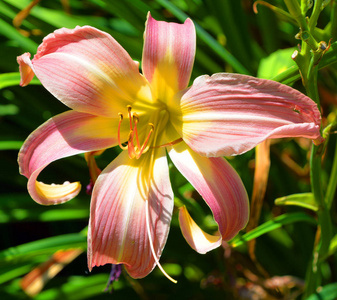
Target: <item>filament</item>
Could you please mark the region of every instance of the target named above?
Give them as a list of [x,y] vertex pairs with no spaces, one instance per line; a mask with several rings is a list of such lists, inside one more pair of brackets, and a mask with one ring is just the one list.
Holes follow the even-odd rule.
[[[151,135],[154,130],[154,125],[151,123],[148,124],[152,127],[151,128],[150,131],[140,150],[137,156],[136,157],[138,160],[140,157],[144,152],[146,145],[147,145]],[[137,140],[138,142],[138,138],[137,136]]]
[[154,148],[160,148],[170,146],[172,146],[179,143],[183,141],[183,139],[181,138],[178,139],[173,141],[162,145],[156,146],[151,147]]
[[154,246],[153,248],[153,243],[150,230],[149,217],[149,206],[148,202],[149,202],[146,198],[145,203],[146,201],[146,223],[148,234],[151,251],[156,264],[161,271],[164,275],[167,278],[174,283],[177,283],[177,280],[174,279],[168,275],[161,265],[155,253]]

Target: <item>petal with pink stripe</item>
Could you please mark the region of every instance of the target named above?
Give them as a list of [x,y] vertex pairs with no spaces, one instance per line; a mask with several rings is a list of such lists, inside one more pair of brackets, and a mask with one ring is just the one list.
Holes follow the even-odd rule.
[[88,264],[90,271],[93,267],[110,263],[115,264],[124,263],[127,271],[134,278],[143,278],[155,268],[155,261],[151,252],[146,221],[146,211],[148,202],[150,230],[155,253],[159,259],[165,244],[169,230],[173,206],[173,194],[170,183],[168,166],[165,149],[160,149],[151,149],[152,153],[146,153],[138,159],[129,159],[127,151],[123,151],[100,175],[94,187],[91,205],[91,212],[88,236]]
[[[20,168],[20,173],[28,178],[28,190],[32,198],[37,202],[45,205],[58,204],[72,199],[79,191],[80,187],[79,183],[60,185],[48,185],[36,181],[39,174],[46,166],[52,162],[61,158],[68,157],[76,154],[108,148],[117,145],[117,132],[119,119],[106,118],[73,111],[69,111],[51,118],[34,131],[27,139],[20,150],[18,160]],[[126,123],[122,127],[121,134],[125,140],[127,138],[129,129]]]
[[[236,172],[224,158],[208,158],[200,155],[194,152],[183,142],[172,147],[169,151],[169,155],[173,163],[182,174],[193,186],[198,191],[210,208],[217,223],[222,240],[230,240],[242,229],[246,226],[249,216],[249,203],[247,194],[244,186],[240,178]],[[209,235],[201,234],[201,230],[191,221],[189,215],[184,211],[180,211],[180,223],[183,234],[190,246],[200,253],[205,253],[220,245],[218,237],[210,237]]]
[[294,89],[276,82],[237,74],[222,73],[211,76],[202,76],[196,79],[191,87],[175,97],[177,110],[171,112],[172,121],[176,129],[181,135],[183,139],[194,151],[207,156],[226,156],[240,154],[248,151],[267,138],[298,137],[304,137],[312,139],[321,139],[320,132],[320,114],[316,104],[308,97]]
[[18,58],[22,79],[21,85],[27,85],[32,78],[31,69],[39,79],[44,87],[48,90],[59,100],[69,107],[75,110],[103,116],[117,117],[119,112],[126,111],[126,106],[139,102],[147,104],[152,101],[152,97],[149,85],[145,78],[139,73],[138,64],[134,62],[126,51],[108,34],[89,26],[72,29],[62,28],[44,38],[43,42],[39,47],[37,53],[30,64],[27,52]]
[[154,20],[149,12],[144,36],[144,43],[142,65],[143,73],[150,83],[155,96],[162,101],[169,104],[169,101],[175,93],[187,87],[189,82],[195,56],[196,40],[195,28],[193,22],[188,18],[184,24],[170,23]]

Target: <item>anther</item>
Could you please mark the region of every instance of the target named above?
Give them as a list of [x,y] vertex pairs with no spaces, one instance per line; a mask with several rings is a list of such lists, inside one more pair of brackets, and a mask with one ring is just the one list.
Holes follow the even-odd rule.
[[128,115],[129,116],[130,130],[133,130],[132,124],[131,111],[132,109],[131,105],[127,105]]
[[133,113],[133,121],[134,123],[138,123],[139,121],[139,117],[137,113]]

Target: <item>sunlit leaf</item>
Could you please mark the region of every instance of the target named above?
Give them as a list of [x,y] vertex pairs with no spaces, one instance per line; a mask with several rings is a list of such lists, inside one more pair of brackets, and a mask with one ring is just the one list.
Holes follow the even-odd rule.
[[267,79],[271,79],[285,71],[289,68],[295,65],[295,63],[292,59],[291,56],[295,50],[295,48],[287,48],[289,49],[284,49],[278,50],[267,57],[261,60],[260,63],[258,70],[258,77]]
[[312,193],[302,193],[300,194],[296,194],[290,195],[276,199],[275,202],[276,205],[291,205],[303,207],[314,211],[318,211],[318,206],[315,202],[315,201],[314,197]]
[[279,228],[285,225],[291,224],[297,222],[307,222],[312,224],[316,224],[316,220],[311,216],[301,212],[297,213],[292,213],[284,214],[272,220],[266,222],[247,233],[241,236],[235,238],[229,243],[233,247],[237,247],[249,241],[258,237],[271,231]]
[[[59,287],[51,288],[37,295],[34,299],[39,300],[62,299],[70,299],[75,300],[88,299],[95,296],[101,295],[105,287],[108,280],[108,274],[99,274],[86,277],[71,277],[68,282]],[[119,281],[114,283],[113,287],[115,291],[124,288],[125,284],[121,281]]]
[[[20,73],[18,72],[14,72],[12,73],[8,73],[0,74],[0,89],[1,89],[12,86],[19,86],[20,82]],[[34,77],[30,84],[34,84],[37,85],[41,84],[39,80],[35,77]]]
[[[80,16],[72,15],[71,17],[67,15],[65,11],[61,11],[49,9],[41,6],[36,6],[31,10],[30,15],[31,15],[54,26],[58,28],[62,27],[73,28],[77,26],[92,25],[97,25],[95,26],[104,25],[105,21],[100,17],[90,16]],[[15,0],[2,0],[8,3],[21,10],[28,6],[30,2],[29,0],[23,0],[19,1]]]
[[337,233],[331,240],[329,250],[329,256],[334,254],[335,252],[336,254],[337,248]]
[[11,40],[15,41],[15,43],[25,51],[28,51],[33,53],[36,52],[37,46],[39,46],[35,42],[28,38],[22,35],[12,26],[0,18],[0,26],[1,30],[0,31],[0,35],[2,35],[6,37]]
[[77,248],[86,249],[86,238],[85,234],[79,233],[74,233],[72,234],[67,234],[48,238],[20,245],[16,247],[12,247],[7,249],[0,252],[0,265],[3,264],[10,263],[13,261],[24,260],[32,257],[37,256],[44,254],[51,254],[59,250],[64,250],[73,248]]
[[337,297],[337,283],[334,283],[324,286],[317,291],[317,292],[313,294],[308,298],[305,300],[335,300]]

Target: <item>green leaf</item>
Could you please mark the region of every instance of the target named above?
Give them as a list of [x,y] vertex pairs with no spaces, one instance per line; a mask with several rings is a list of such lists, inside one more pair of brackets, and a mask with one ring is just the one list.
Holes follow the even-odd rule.
[[0,141],[0,150],[19,150],[21,147],[23,143],[22,141]]
[[[12,86],[18,86],[20,83],[21,78],[19,72],[14,72],[10,73],[0,74],[0,89],[1,89]],[[35,77],[30,83],[30,84],[34,84],[38,85],[41,84],[39,80]]]
[[253,48],[254,41],[249,33],[246,14],[240,2],[239,1],[208,0],[206,3],[217,20],[226,38],[226,46],[235,56],[249,71],[254,72],[253,63],[257,67],[256,60],[254,60],[252,48]]
[[19,111],[19,109],[17,105],[11,104],[6,104],[4,105],[0,104],[0,116],[16,115]]
[[[104,19],[94,16],[85,16],[71,15],[71,17],[63,11],[56,10],[50,9],[37,5],[31,10],[30,15],[35,17],[55,27],[60,28],[60,27],[73,28],[77,26],[91,25],[96,26],[103,26],[105,23]],[[15,0],[3,0],[6,2],[20,10],[24,9],[28,5],[32,2],[28,0],[23,0],[19,1]]]
[[[42,292],[33,299],[39,300],[50,299],[71,299],[73,300],[88,299],[95,296],[102,295],[103,290],[106,286],[108,279],[108,274],[99,274],[95,275],[91,275],[87,277],[70,277],[70,280],[66,283],[59,287],[52,288]],[[115,281],[113,287],[115,291],[122,289],[126,286],[122,281]],[[113,299],[115,297],[107,297],[107,299],[111,298]],[[123,297],[126,299],[127,297]]]
[[312,193],[302,193],[300,194],[294,194],[279,198],[276,199],[275,202],[276,205],[293,205],[303,207],[314,211],[318,211],[318,206],[315,202],[315,201],[314,197]]
[[29,38],[25,37],[18,32],[13,26],[7,23],[3,20],[0,17],[0,26],[1,30],[0,31],[0,35],[2,35],[6,37],[10,40],[14,40],[16,44],[26,51],[31,52],[36,52],[37,46],[37,44]]
[[295,63],[292,59],[291,56],[296,48],[290,48],[286,49],[278,50],[273,53],[267,57],[261,60],[258,70],[258,77],[260,78],[271,79],[285,71],[289,68],[295,65]]
[[48,259],[43,256],[39,256],[38,259],[40,261],[28,262],[20,263],[18,264],[12,263],[4,267],[0,267],[0,284],[7,282],[13,279],[28,273],[36,264],[44,262],[43,261],[43,259]]
[[75,233],[69,234],[61,235],[40,240],[20,245],[16,247],[12,247],[7,249],[0,252],[0,264],[6,264],[14,262],[12,261],[24,260],[41,255],[46,254],[51,254],[58,250],[63,250],[73,248],[86,248],[86,235],[83,233]]
[[245,234],[241,236],[235,238],[229,243],[233,247],[237,247],[249,241],[269,232],[279,228],[285,225],[290,224],[297,222],[307,222],[312,224],[316,224],[314,217],[308,215],[302,212],[297,213],[292,213],[284,214],[272,220],[268,221]]
[[305,300],[335,300],[337,297],[337,283],[333,283],[325,286],[317,292],[313,294],[308,298]]
[[337,250],[337,233],[331,240],[329,248],[329,252],[328,256],[333,255]]

